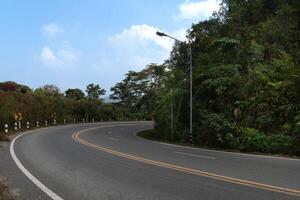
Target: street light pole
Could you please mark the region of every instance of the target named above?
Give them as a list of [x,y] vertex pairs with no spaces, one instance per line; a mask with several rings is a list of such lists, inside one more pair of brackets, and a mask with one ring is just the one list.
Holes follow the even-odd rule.
[[173,111],[173,88],[171,88],[170,91],[171,94],[170,95],[171,109],[171,141],[174,141],[174,126]]
[[[193,98],[192,100],[193,94],[193,88],[192,90],[193,84],[193,79],[192,77],[193,73],[192,53],[192,46],[191,41],[188,41],[188,45],[189,61],[189,69],[190,87],[190,95],[189,99],[190,103],[190,116],[189,131],[189,137],[188,139],[191,144],[193,141],[193,131],[192,127],[193,123]],[[157,31],[156,33],[158,36],[172,38],[170,39],[176,40],[174,41],[184,44],[186,43],[184,42],[166,34],[166,33],[161,32]]]
[[189,138],[189,142],[192,143],[193,141],[192,124],[193,126],[193,98],[192,100],[193,94],[193,81],[192,74],[193,76],[192,70],[193,72],[192,59],[192,48],[190,40],[188,43],[189,47],[189,67],[190,83],[190,123]]

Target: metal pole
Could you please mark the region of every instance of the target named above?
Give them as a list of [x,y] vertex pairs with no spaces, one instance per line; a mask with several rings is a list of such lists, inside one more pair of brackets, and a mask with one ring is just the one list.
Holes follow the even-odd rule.
[[[188,139],[191,144],[193,141],[193,134],[192,129],[193,119],[193,115],[192,111],[193,107],[193,103],[192,99],[193,95],[193,92],[192,85],[193,87],[192,72],[193,74],[192,69],[192,43],[190,39],[188,42],[189,64],[189,68],[190,84],[190,125]],[[176,41],[177,42],[184,44],[185,42],[179,40],[162,32],[157,31],[156,34],[159,36],[164,37],[168,37]]]
[[190,41],[188,42],[189,46],[189,61],[190,59],[189,66],[190,64],[189,68],[190,82],[190,122],[189,139],[190,143],[194,142],[193,141],[193,134],[192,130],[193,120],[193,90],[192,88],[193,84],[193,79],[192,74],[193,76],[192,72],[193,68],[192,64],[193,66],[192,59],[192,46]]
[[175,140],[174,139],[174,129],[173,114],[173,90],[171,87],[171,141]]

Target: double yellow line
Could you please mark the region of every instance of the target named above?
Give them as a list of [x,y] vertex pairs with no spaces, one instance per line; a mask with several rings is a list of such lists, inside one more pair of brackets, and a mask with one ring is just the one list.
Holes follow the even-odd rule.
[[80,138],[79,135],[86,132],[101,128],[112,127],[114,126],[103,126],[99,127],[95,127],[87,129],[74,133],[72,136],[73,139],[82,144],[103,152],[104,152],[117,156],[137,161],[157,166],[182,172],[199,176],[206,177],[222,181],[251,187],[266,190],[290,195],[300,197],[300,190],[297,190],[286,188],[276,186],[265,184],[255,182],[241,179],[234,178],[220,175],[203,171],[187,168],[166,163],[158,161],[147,159],[140,157],[127,154],[117,151],[99,146],[96,145],[88,142]]

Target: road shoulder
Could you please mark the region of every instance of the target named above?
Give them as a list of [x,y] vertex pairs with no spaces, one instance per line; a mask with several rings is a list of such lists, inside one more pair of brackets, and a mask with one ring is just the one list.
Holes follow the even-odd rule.
[[148,135],[150,134],[152,130],[144,130],[146,131],[141,131],[134,133],[134,136],[140,139],[146,140],[154,142],[158,144],[169,146],[177,147],[186,149],[190,149],[204,151],[220,153],[226,154],[230,154],[246,156],[255,157],[260,157],[264,158],[277,159],[289,160],[300,161],[300,157],[283,155],[272,154],[268,154],[256,152],[243,152],[230,150],[224,149],[215,149],[211,148],[201,147],[186,143],[179,143],[156,139]]

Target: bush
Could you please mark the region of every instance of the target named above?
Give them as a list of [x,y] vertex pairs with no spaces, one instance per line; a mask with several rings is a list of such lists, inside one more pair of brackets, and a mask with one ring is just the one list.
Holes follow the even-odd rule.
[[227,133],[225,136],[224,141],[226,145],[226,147],[230,148],[231,149],[238,149],[240,145],[240,140],[231,133]]
[[280,134],[276,134],[268,137],[268,149],[270,153],[284,153],[286,154],[291,152],[293,145],[293,141],[291,137],[284,135]]
[[253,128],[243,128],[241,132],[241,144],[240,149],[246,151],[267,152],[268,152],[268,139],[266,135]]
[[235,123],[234,123],[230,121],[222,115],[220,114],[214,113],[210,113],[204,116],[204,120],[202,122],[202,130],[199,131],[203,134],[199,137],[199,142],[204,143],[204,142],[209,146],[217,147],[234,148],[238,142],[235,136],[234,137],[235,129]]
[[256,152],[275,153],[290,154],[293,150],[294,143],[292,138],[288,136],[281,134],[276,134],[268,136],[261,132],[253,128],[243,128],[242,130],[241,141],[240,150],[252,152]]

